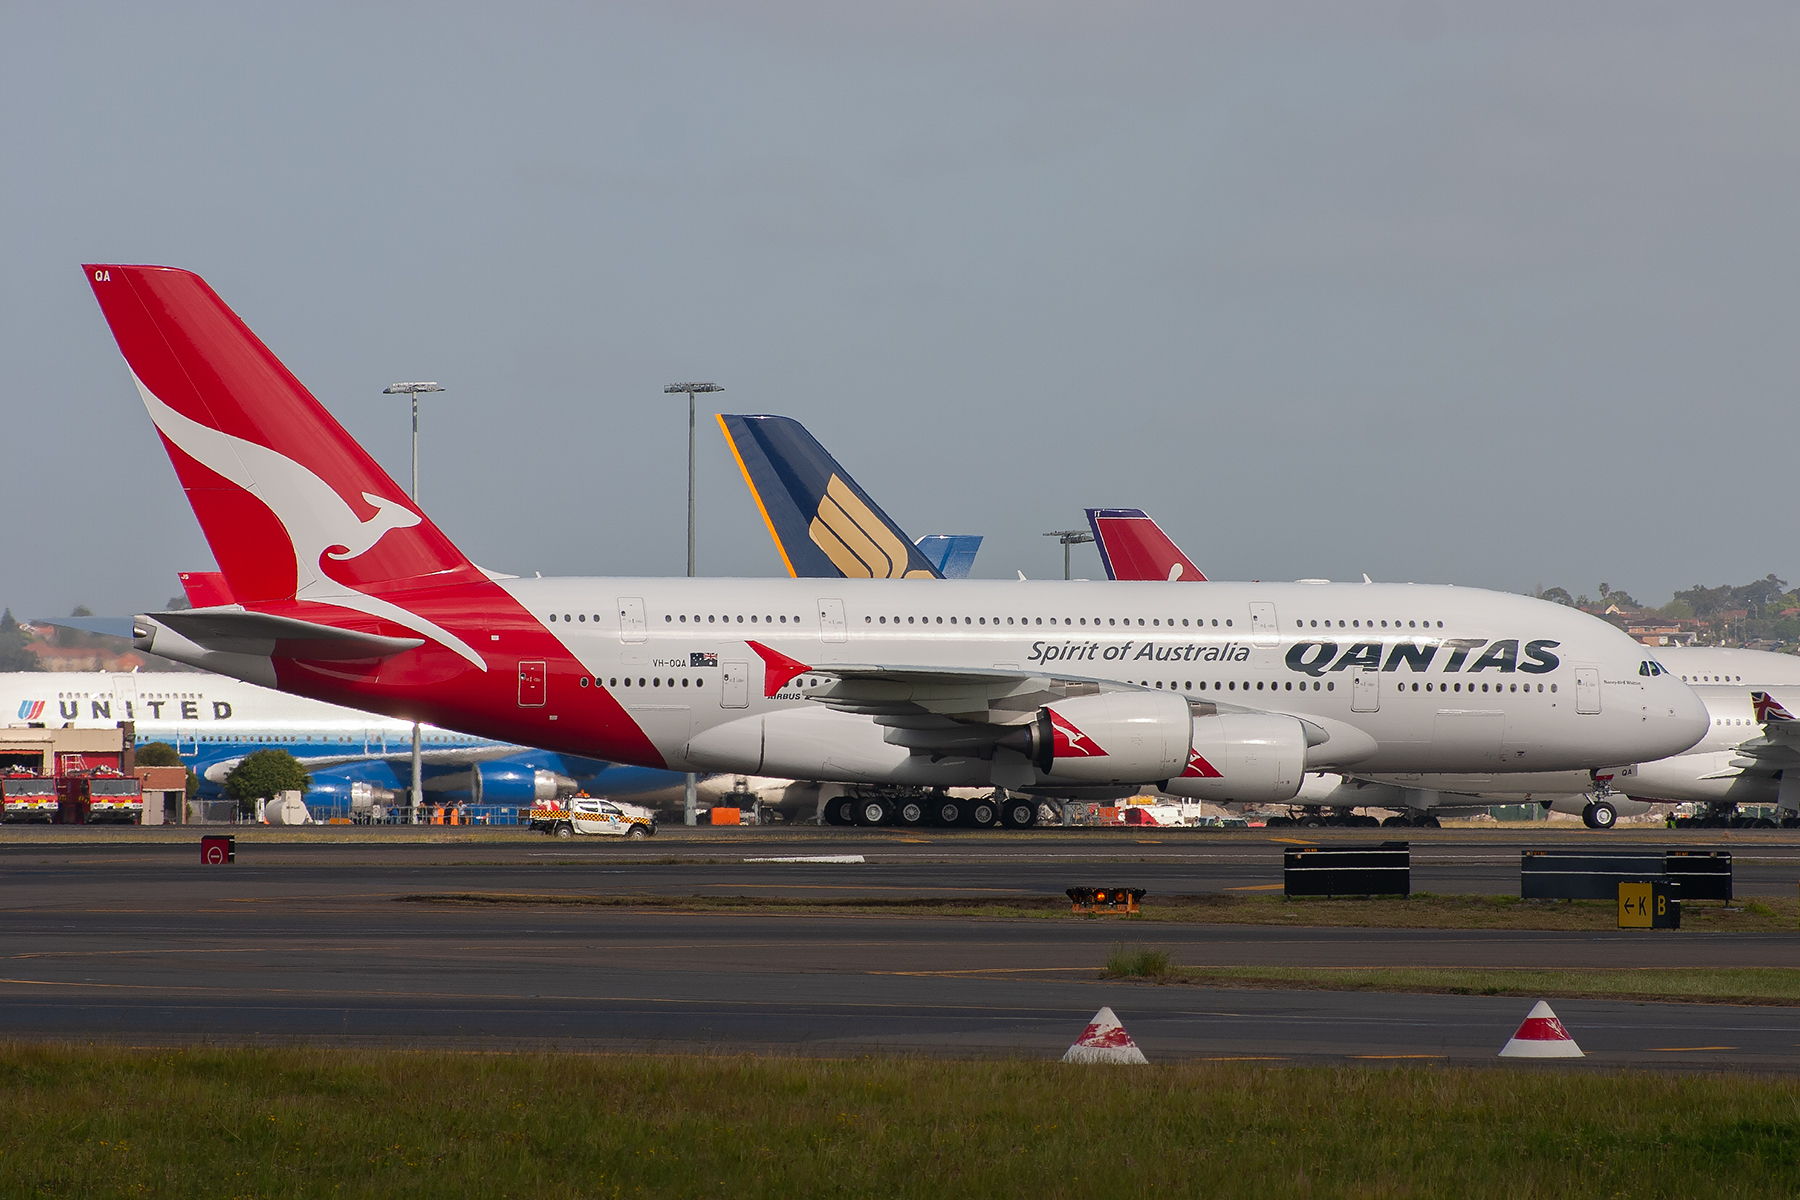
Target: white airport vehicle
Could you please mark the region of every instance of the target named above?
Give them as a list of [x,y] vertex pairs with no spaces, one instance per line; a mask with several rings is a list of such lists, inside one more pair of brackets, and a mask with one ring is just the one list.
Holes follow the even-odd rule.
[[654,814],[641,807],[583,795],[560,800],[541,802],[532,808],[530,827],[564,839],[578,835],[614,836],[640,840],[654,835],[657,827]]
[[994,787],[1030,796],[1084,798],[1127,795],[1148,783],[1185,798],[1271,802],[1291,800],[1308,768],[1400,772],[1580,770],[1677,754],[1706,733],[1706,711],[1685,683],[1653,667],[1641,646],[1596,617],[1528,598],[1456,587],[1358,584],[1041,582],[643,578],[555,579],[499,577],[472,564],[197,276],[169,268],[89,265],[91,284],[239,604],[138,616],[136,644],[154,654],[331,702],[416,717],[486,737],[657,768],[766,775],[902,788]]

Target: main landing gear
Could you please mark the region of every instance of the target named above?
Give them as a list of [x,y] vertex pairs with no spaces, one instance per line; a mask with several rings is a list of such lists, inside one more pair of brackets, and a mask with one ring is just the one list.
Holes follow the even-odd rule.
[[824,811],[824,821],[830,825],[871,827],[882,826],[918,827],[922,826],[1025,829],[1033,827],[1039,819],[1038,801],[1030,798],[1008,798],[1001,792],[974,798],[958,798],[944,792],[871,790],[829,800]]

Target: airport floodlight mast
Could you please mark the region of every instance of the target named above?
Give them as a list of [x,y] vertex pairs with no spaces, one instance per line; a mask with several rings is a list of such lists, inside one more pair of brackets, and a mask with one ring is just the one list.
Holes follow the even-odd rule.
[[1070,529],[1046,532],[1043,536],[1059,538],[1064,552],[1065,581],[1071,580],[1071,568],[1070,547],[1075,544],[1091,543],[1095,540],[1093,534],[1085,530]]
[[[724,390],[722,386],[709,382],[688,382],[672,384],[665,387],[665,394],[686,393],[688,400],[688,495],[687,518],[687,577],[695,577],[695,395],[714,393]],[[697,776],[691,772],[687,774],[684,803],[684,823],[691,826],[697,824]]]
[[[416,508],[418,499],[419,463],[419,407],[418,398],[421,393],[435,393],[445,390],[437,382],[403,382],[392,384],[382,390],[384,395],[406,394],[412,398],[412,478],[411,497]],[[414,721],[412,729],[412,789],[410,798],[411,824],[420,824],[422,792],[422,740],[420,722]]]
[[688,410],[688,517],[687,540],[687,575],[691,578],[695,576],[695,404],[694,397],[696,393],[715,393],[724,390],[721,386],[708,382],[674,383],[665,387],[665,394],[686,393],[689,401]]
[[419,456],[418,451],[419,425],[419,411],[418,396],[422,393],[433,393],[445,390],[436,382],[405,382],[393,384],[383,389],[383,395],[402,394],[410,395],[412,403],[412,483],[411,496],[416,506],[418,499]]

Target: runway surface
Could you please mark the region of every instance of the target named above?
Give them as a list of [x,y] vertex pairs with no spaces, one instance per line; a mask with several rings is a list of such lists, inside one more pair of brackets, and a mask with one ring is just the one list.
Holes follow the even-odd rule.
[[[1097,970],[1118,941],[1148,937],[1185,965],[1800,966],[1800,934],[1585,934],[1118,924],[1111,920],[999,920],[419,904],[396,899],[421,892],[502,891],[674,894],[907,895],[1058,893],[1072,881],[1120,881],[1187,892],[1279,882],[1280,843],[1268,839],[1148,843],[1067,835],[915,841],[817,830],[819,836],[671,838],[643,845],[558,844],[525,835],[493,842],[370,840],[330,844],[244,837],[235,866],[201,867],[192,830],[75,841],[8,834],[0,847],[0,1025],[14,1036],[97,1037],[134,1042],[314,1040],[462,1046],[1058,1056],[1100,1004],[1112,1004],[1153,1060],[1243,1058],[1296,1062],[1417,1061],[1490,1062],[1529,1004],[1515,998],[1207,989],[1100,981]],[[1800,1008],[1559,1001],[1556,1008],[1596,1064],[1800,1069]],[[1445,882],[1419,890],[1478,891],[1471,878],[1517,893],[1517,847],[1447,839],[1416,847]],[[1753,846],[1767,886],[1792,895],[1800,845],[1768,839]],[[743,862],[747,858],[861,853],[864,864]]]
[[[560,876],[624,893],[664,895],[805,894],[821,896],[1059,895],[1073,884],[1140,886],[1161,894],[1280,890],[1283,849],[1293,845],[1378,844],[1393,830],[1280,831],[1042,830],[1019,833],[782,828],[727,830],[668,828],[646,843],[586,838],[562,841],[520,830],[477,833],[397,828],[275,831],[251,827],[240,840],[240,864],[333,872],[376,865],[413,873],[414,890],[455,888],[476,868],[488,890],[528,890],[550,865],[588,872]],[[1800,875],[1800,831],[1665,831],[1595,834],[1566,826],[1529,836],[1487,831],[1411,831],[1414,892],[1518,895],[1521,850],[1550,847],[1622,849],[1643,846],[1725,849],[1734,854],[1734,885],[1737,896],[1793,895]],[[200,830],[96,828],[90,838],[53,827],[0,827],[0,870],[14,864],[96,866],[156,879],[169,867],[194,861]],[[826,859],[862,857],[855,863],[767,861],[781,858]]]

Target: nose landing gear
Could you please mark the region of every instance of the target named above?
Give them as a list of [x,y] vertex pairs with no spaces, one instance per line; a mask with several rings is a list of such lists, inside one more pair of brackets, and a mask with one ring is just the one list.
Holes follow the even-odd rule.
[[1615,827],[1618,817],[1617,808],[1612,804],[1604,799],[1592,801],[1584,807],[1582,814],[1583,823],[1590,829],[1609,830]]

